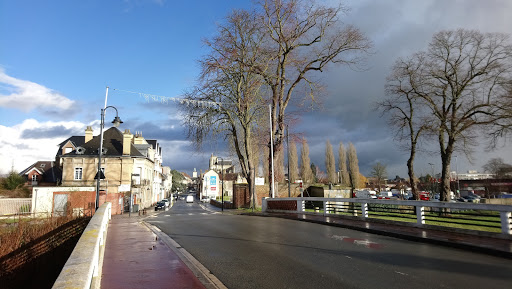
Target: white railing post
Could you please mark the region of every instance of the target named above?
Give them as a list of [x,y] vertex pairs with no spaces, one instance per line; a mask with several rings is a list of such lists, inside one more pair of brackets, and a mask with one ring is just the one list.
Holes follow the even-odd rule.
[[327,201],[323,201],[323,215],[326,216],[327,212],[327,206],[328,202]]
[[511,235],[512,233],[512,224],[510,221],[510,217],[511,219],[512,212],[500,212],[501,223],[502,233],[504,234]]
[[267,197],[263,197],[262,200],[262,211],[264,214],[267,210]]
[[368,204],[363,202],[362,204],[361,202],[361,206],[362,214],[363,218],[368,218]]
[[415,206],[416,210],[417,219],[417,223],[422,225],[425,224],[425,220],[424,207],[422,206]]
[[302,199],[297,199],[297,209],[298,213],[303,213],[304,211],[304,203]]

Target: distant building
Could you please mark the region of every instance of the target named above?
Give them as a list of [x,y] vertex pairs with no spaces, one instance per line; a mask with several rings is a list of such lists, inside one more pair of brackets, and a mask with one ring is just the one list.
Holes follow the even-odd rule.
[[452,180],[476,180],[491,179],[494,177],[493,174],[483,173],[478,173],[478,171],[474,170],[470,170],[466,173],[461,173],[457,174],[457,172],[453,171],[450,174],[451,181]]

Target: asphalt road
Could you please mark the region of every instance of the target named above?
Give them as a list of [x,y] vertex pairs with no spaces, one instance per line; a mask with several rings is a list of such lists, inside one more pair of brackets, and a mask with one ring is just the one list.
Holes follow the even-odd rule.
[[512,288],[512,262],[507,259],[438,246],[365,233],[342,228],[277,218],[223,214],[204,209],[197,203],[187,203],[179,200],[172,208],[145,220],[159,228],[183,247],[207,268],[229,288],[413,288]]

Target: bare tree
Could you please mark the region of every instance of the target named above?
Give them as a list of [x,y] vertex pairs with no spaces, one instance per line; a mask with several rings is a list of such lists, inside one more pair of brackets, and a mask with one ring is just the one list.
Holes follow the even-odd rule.
[[[285,111],[292,98],[301,95],[309,95],[314,102],[317,91],[321,85],[311,77],[313,73],[324,71],[329,64],[356,65],[362,61],[362,56],[366,55],[371,46],[370,41],[357,29],[352,26],[344,25],[339,17],[347,11],[341,5],[337,7],[326,7],[309,0],[264,0],[260,2],[262,9],[259,18],[265,34],[265,48],[262,52],[265,56],[265,61],[247,63],[249,67],[263,78],[270,92],[270,102],[272,106],[271,119],[274,138],[273,148],[276,153],[282,149],[285,115]],[[302,94],[293,93],[295,89],[301,85],[306,89],[306,93]]]
[[387,177],[387,172],[386,165],[384,165],[379,162],[378,162],[372,167],[371,176],[375,178],[376,178],[379,190],[379,192],[381,191],[381,187],[382,181],[386,179]]
[[357,153],[355,147],[352,143],[349,143],[349,146],[347,151],[348,161],[348,166],[349,176],[351,188],[353,193],[355,189],[360,187],[360,182],[359,184],[360,176],[358,162]]
[[290,170],[290,174],[289,178],[292,183],[299,178],[298,177],[298,160],[297,149],[295,141],[292,141],[289,143],[290,147],[290,157],[289,162]]
[[249,182],[250,194],[253,195],[252,189],[253,177],[251,173],[255,171],[258,151],[257,141],[253,132],[256,128],[256,121],[261,118],[263,105],[260,90],[263,83],[261,77],[247,70],[242,63],[257,61],[258,57],[257,53],[261,40],[255,16],[247,11],[239,10],[229,15],[225,24],[218,26],[218,34],[205,42],[210,51],[200,62],[201,72],[198,85],[191,91],[186,94],[188,100],[180,106],[185,115],[185,124],[188,129],[188,136],[198,147],[202,146],[204,140],[208,137],[212,138],[221,137],[228,140],[237,154],[242,174]]
[[339,169],[341,176],[341,181],[342,185],[347,186],[351,185],[350,184],[349,173],[348,174],[346,155],[346,151],[344,147],[342,142],[340,142],[339,147],[339,152],[338,150],[339,156]]
[[310,163],[309,152],[309,147],[307,142],[304,138],[302,142],[301,153],[301,177],[303,182],[306,183],[311,183],[313,180],[313,173],[311,169]]
[[338,183],[337,182],[336,167],[335,163],[335,159],[332,146],[330,142],[327,139],[326,146],[326,150],[325,161],[326,165],[327,181],[332,184]]
[[382,115],[388,118],[388,123],[395,132],[395,140],[399,142],[403,148],[409,151],[409,157],[407,161],[407,165],[409,178],[413,195],[415,199],[419,199],[417,184],[414,168],[414,162],[420,137],[426,131],[431,129],[429,120],[430,114],[428,108],[422,105],[420,97],[415,94],[414,86],[422,80],[416,78],[422,75],[418,72],[422,67],[424,59],[417,55],[407,59],[399,59],[395,62],[392,73],[387,77],[386,93],[388,98],[381,102],[378,102],[376,108],[382,111]]
[[441,31],[434,35],[427,51],[414,54],[408,61],[416,68],[412,77],[404,79],[415,98],[419,98],[418,105],[429,109],[431,118],[427,121],[434,127],[432,133],[436,136],[440,149],[442,164],[441,176],[442,180],[441,199],[446,202],[450,195],[450,161],[454,150],[462,150],[469,156],[475,144],[478,130],[505,121],[509,116],[503,110],[504,96],[507,92],[507,86],[511,84],[512,64],[512,46],[509,41],[509,35],[494,33],[482,33],[471,30],[458,29],[453,31]]
[[512,172],[512,165],[505,163],[504,162],[502,158],[491,158],[483,167],[484,171],[488,172],[494,175],[495,178],[502,178],[506,176],[510,173]]

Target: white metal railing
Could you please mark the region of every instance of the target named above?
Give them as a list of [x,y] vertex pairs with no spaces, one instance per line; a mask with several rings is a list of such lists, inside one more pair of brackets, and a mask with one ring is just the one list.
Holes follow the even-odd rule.
[[105,241],[108,228],[108,224],[111,217],[111,203],[107,202],[100,206],[90,221],[58,277],[52,288],[54,289],[73,288],[99,288],[99,278],[96,278],[101,275],[101,266],[103,258]]
[[[312,214],[328,216],[333,216],[338,214],[331,212],[330,208],[343,204],[358,204],[352,206],[359,206],[357,211],[361,212],[361,217],[364,219],[369,217],[368,204],[381,204],[386,205],[409,206],[413,207],[416,214],[416,223],[419,225],[425,225],[426,215],[426,208],[434,208],[430,211],[442,211],[446,208],[446,211],[465,211],[469,210],[480,211],[487,211],[498,212],[501,226],[501,233],[508,235],[512,235],[512,206],[508,205],[497,205],[491,204],[469,203],[437,202],[423,201],[387,200],[350,198],[331,198],[310,197],[306,198],[262,198],[262,212],[289,213],[297,213]],[[296,202],[296,206],[291,209],[287,206],[283,206],[279,209],[269,209],[269,205],[273,202]],[[322,206],[318,206],[311,213],[305,210],[305,202],[321,202]],[[354,217],[358,215],[354,210]]]

